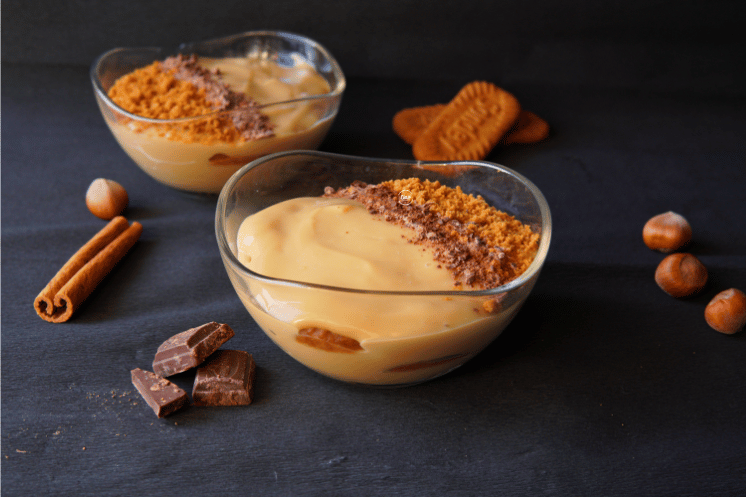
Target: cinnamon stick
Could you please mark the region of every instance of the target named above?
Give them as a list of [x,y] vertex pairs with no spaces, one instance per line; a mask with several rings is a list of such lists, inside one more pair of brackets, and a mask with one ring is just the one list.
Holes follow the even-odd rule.
[[142,225],[136,221],[131,224],[122,216],[117,216],[75,253],[64,265],[35,299],[34,307],[38,315],[44,320],[57,323],[68,321],[75,311],[134,244],[139,238],[142,232]]

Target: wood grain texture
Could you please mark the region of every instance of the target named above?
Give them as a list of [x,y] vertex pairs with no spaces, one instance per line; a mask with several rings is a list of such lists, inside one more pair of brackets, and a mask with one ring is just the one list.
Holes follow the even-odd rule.
[[[54,56],[72,44],[66,64],[15,64],[3,56],[2,245],[2,440],[2,495],[94,496],[151,495],[254,495],[273,496],[673,495],[744,496],[743,427],[746,340],[743,334],[725,336],[707,327],[703,309],[717,289],[741,286],[746,279],[743,208],[746,69],[727,29],[743,18],[741,2],[677,3],[682,12],[668,16],[667,4],[539,4],[526,11],[524,2],[507,5],[501,26],[516,24],[510,35],[520,34],[526,19],[540,12],[541,41],[515,37],[487,45],[491,57],[466,56],[469,47],[496,34],[454,27],[453,59],[438,52],[439,38],[412,20],[424,12],[408,2],[390,3],[390,15],[412,14],[387,24],[381,6],[347,9],[355,22],[376,8],[384,26],[351,22],[303,31],[327,4],[306,2],[281,25],[330,41],[344,68],[368,73],[366,77],[350,77],[339,115],[323,147],[325,151],[371,157],[404,158],[412,149],[391,131],[391,116],[406,106],[448,101],[454,88],[475,77],[509,76],[524,104],[553,125],[553,135],[537,145],[499,149],[487,157],[530,178],[546,196],[556,224],[548,261],[530,298],[506,331],[482,353],[451,374],[416,387],[399,390],[360,388],[325,379],[290,359],[261,332],[235,295],[215,245],[215,199],[174,193],[144,175],[119,148],[101,118],[92,97],[88,72],[94,53],[130,42],[159,42],[155,3],[124,4],[117,12],[88,12],[91,3],[40,2],[4,24],[5,51],[41,53],[54,40]],[[148,367],[158,346],[174,333],[211,320],[228,323],[236,332],[230,347],[252,353],[257,367],[255,396],[250,407],[189,409],[159,420],[131,387],[129,370]],[[92,178],[111,177],[127,187],[131,199],[127,217],[145,226],[138,244],[64,327],[40,320],[29,304],[44,283],[101,225],[86,209],[82,198]],[[651,279],[659,257],[642,244],[639,231],[651,215],[670,209],[684,211],[696,232],[691,248],[709,264],[712,289],[685,303],[664,295]],[[187,30],[196,38],[229,28],[266,27],[258,21],[289,7],[278,2],[240,5],[212,15],[197,4],[186,4],[163,36],[181,40]],[[459,9],[445,1],[454,23],[484,8],[484,1]],[[412,51],[425,60],[399,73],[414,58],[391,59],[411,39]],[[188,371],[170,379],[188,391],[195,377]],[[3,1],[3,21],[27,4]],[[599,25],[597,16],[604,7],[620,17]],[[729,17],[720,34],[702,28]],[[583,29],[568,32],[562,21],[571,21]],[[395,39],[379,36],[402,26]],[[150,7],[153,19],[135,22]],[[259,19],[238,15],[253,8]],[[494,25],[494,15],[476,26]],[[73,28],[86,24],[95,35]]]

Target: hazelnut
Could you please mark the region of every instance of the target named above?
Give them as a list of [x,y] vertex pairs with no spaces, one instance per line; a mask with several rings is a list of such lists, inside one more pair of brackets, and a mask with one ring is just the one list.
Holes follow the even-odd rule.
[[732,288],[719,293],[710,301],[705,310],[705,319],[709,326],[719,332],[726,334],[733,334],[741,330],[746,324],[746,294],[740,290]]
[[102,178],[98,178],[91,183],[86,193],[86,204],[89,210],[96,216],[105,220],[110,220],[123,212],[128,203],[128,195],[125,189],[118,182],[111,180]]
[[660,288],[673,297],[684,297],[694,295],[703,289],[708,279],[708,273],[705,267],[694,255],[687,253],[676,253],[665,257],[658,266],[655,273],[655,280]]
[[670,253],[684,246],[691,240],[692,234],[692,230],[690,225],[684,217],[674,212],[670,211],[665,213],[657,215],[648,220],[643,229],[643,242],[651,249],[666,253]]

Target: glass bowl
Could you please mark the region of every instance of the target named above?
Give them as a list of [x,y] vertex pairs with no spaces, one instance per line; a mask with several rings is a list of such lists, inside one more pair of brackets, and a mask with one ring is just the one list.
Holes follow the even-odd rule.
[[[315,41],[300,35],[282,32],[255,31],[203,42],[183,44],[175,50],[160,48],[117,48],[104,53],[93,62],[90,73],[96,99],[105,120],[118,143],[139,167],[156,180],[176,189],[193,192],[217,194],[229,177],[242,166],[261,156],[285,150],[314,149],[323,141],[337,114],[346,84],[342,70],[330,53]],[[309,66],[328,83],[329,91],[323,94],[305,95],[292,99],[285,98],[278,101],[262,101],[257,95],[249,95],[260,104],[260,108],[276,125],[274,137],[234,143],[211,143],[189,142],[173,137],[188,129],[194,129],[217,117],[230,118],[230,112],[219,112],[197,117],[177,119],[149,119],[132,114],[117,106],[108,96],[109,89],[121,76],[177,53],[219,59],[239,57],[248,59],[264,68],[275,63],[284,72],[278,79],[295,86],[309,71]]]
[[[544,196],[527,178],[501,165],[479,161],[437,163],[353,157],[313,151],[295,151],[274,154],[256,160],[237,171],[224,187],[218,199],[216,214],[216,237],[225,268],[241,301],[266,335],[288,354],[314,371],[345,382],[381,386],[405,386],[425,381],[449,372],[475,356],[499,335],[516,314],[532,290],[546,258],[551,238],[551,215]],[[238,260],[237,233],[242,222],[246,217],[274,204],[293,198],[323,195],[325,186],[344,187],[357,180],[372,184],[409,177],[438,181],[451,187],[460,186],[466,194],[480,195],[491,205],[514,216],[540,235],[539,248],[531,265],[520,277],[500,287],[479,291],[368,291],[272,278],[252,271]],[[356,334],[370,337],[359,341],[359,350],[326,350],[309,345],[298,332],[309,327],[329,331],[343,337]],[[492,304],[492,312],[484,312],[485,304]],[[388,337],[375,336],[382,328]]]

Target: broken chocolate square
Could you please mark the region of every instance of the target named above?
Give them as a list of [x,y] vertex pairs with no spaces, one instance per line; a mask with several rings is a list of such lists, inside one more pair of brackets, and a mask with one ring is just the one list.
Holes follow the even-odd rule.
[[131,371],[131,378],[133,384],[158,417],[165,417],[182,408],[188,405],[189,400],[186,392],[171,382],[148,371],[137,368]]
[[153,369],[156,374],[164,377],[173,375],[187,370],[200,364],[224,343],[234,336],[234,332],[229,325],[211,322],[175,335],[170,338],[159,347],[155,356],[153,364]]
[[244,351],[232,350],[218,350],[204,364],[197,369],[192,395],[195,406],[228,406],[247,405],[252,402],[255,371],[255,363],[252,355]]

